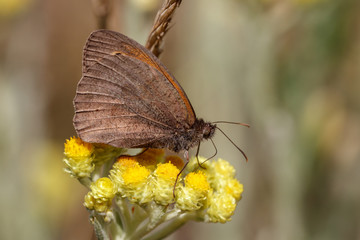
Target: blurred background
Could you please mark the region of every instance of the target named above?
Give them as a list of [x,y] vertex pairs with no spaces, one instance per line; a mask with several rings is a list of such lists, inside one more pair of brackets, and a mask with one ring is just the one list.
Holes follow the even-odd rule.
[[[244,122],[251,125],[250,129],[234,125],[219,126],[248,154],[249,162],[245,162],[241,154],[218,132],[214,140],[219,151],[217,156],[229,161],[237,168],[237,177],[244,185],[245,191],[231,222],[224,224],[189,223],[167,239],[248,239],[265,240],[306,239],[360,239],[360,1],[354,0],[184,0],[174,16],[171,29],[165,39],[161,58],[185,89],[198,116],[210,121],[222,120]],[[0,0],[0,184],[1,192],[0,239],[91,239],[92,231],[87,212],[82,205],[86,189],[63,171],[62,153],[64,140],[75,134],[72,123],[73,111],[72,101],[77,83],[81,76],[81,57],[83,45],[91,31],[98,28],[99,1],[43,0]],[[108,28],[121,32],[144,44],[162,0],[112,0],[109,11]],[[211,143],[203,143],[200,155],[211,156],[214,151]]]

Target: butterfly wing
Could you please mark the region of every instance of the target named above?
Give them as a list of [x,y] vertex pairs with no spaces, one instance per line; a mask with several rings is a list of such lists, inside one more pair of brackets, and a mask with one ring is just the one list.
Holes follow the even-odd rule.
[[154,55],[142,46],[134,41],[119,33],[106,30],[100,30],[91,34],[84,48],[83,69],[83,75],[78,85],[74,102],[75,109],[74,126],[79,136],[85,141],[106,143],[118,147],[130,148],[135,147],[170,147],[174,132],[186,130],[194,124],[196,118],[192,107],[186,95],[178,83]]

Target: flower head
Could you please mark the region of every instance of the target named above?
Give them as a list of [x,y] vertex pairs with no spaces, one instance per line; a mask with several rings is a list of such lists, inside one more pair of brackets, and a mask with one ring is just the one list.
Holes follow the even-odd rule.
[[208,181],[207,183],[207,178],[205,174],[203,172],[199,171],[197,172],[192,172],[187,175],[185,179],[185,187],[193,188],[194,189],[200,192],[205,192],[209,190],[210,188]]
[[185,186],[183,187],[177,192],[178,196],[176,203],[176,207],[184,211],[194,211],[200,209],[204,204],[210,190],[210,186],[208,182],[204,173],[200,171],[196,172],[192,172],[188,174],[185,178]]
[[85,196],[84,206],[89,209],[94,209],[95,211],[102,212],[106,212],[111,207],[112,201],[116,193],[116,190],[115,185],[109,178],[103,177],[92,183],[90,187],[91,191]]
[[65,141],[64,148],[64,154],[65,156],[64,161],[67,167],[65,171],[69,173],[73,176],[78,178],[85,177],[89,177],[93,171],[95,167],[93,163],[94,155],[93,156],[94,151],[94,147],[91,143],[83,142],[80,138],[72,137]]
[[178,168],[171,163],[159,163],[157,166],[156,170],[154,172],[154,181],[153,187],[154,195],[154,199],[158,204],[165,205],[170,204],[173,200],[173,195],[175,186],[176,188],[175,184],[177,184],[176,179],[180,171]]
[[214,222],[219,222],[224,223],[231,220],[231,217],[234,213],[236,206],[236,202],[235,198],[228,194],[216,193],[210,198],[209,207],[206,213],[207,213],[205,217],[205,221]]
[[152,191],[150,186],[151,182],[150,179],[150,171],[146,167],[142,166],[138,163],[134,157],[120,157],[117,162],[113,166],[113,168],[110,172],[110,177],[116,184],[118,193],[123,197],[127,197],[131,202],[135,202],[141,204],[148,202],[152,200]]
[[90,143],[88,143],[83,141],[79,138],[75,137],[71,137],[69,140],[68,138],[64,144],[64,153],[66,157],[71,158],[84,158],[89,157],[93,154],[94,150],[94,146]]

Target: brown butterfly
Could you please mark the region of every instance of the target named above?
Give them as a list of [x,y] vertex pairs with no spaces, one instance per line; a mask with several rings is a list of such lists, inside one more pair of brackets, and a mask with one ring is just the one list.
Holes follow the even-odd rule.
[[[83,60],[82,77],[78,84],[74,100],[75,114],[73,121],[75,129],[79,137],[87,142],[96,143],[103,143],[122,148],[166,148],[176,152],[183,150],[187,152],[190,148],[200,144],[203,139],[211,139],[217,127],[214,123],[206,122],[202,119],[197,118],[190,102],[183,89],[157,57],[144,47],[135,41],[119,33],[108,30],[98,30],[90,34],[83,51]],[[243,154],[246,158],[245,154],[238,148]]]

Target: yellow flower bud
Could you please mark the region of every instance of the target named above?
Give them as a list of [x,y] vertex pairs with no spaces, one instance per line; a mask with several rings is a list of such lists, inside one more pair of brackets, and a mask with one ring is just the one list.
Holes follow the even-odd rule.
[[114,183],[108,178],[104,177],[99,179],[95,182],[91,184],[90,188],[91,190],[85,197],[84,206],[88,208],[89,209],[93,209],[98,212],[106,212],[111,207],[112,201],[116,193],[116,188]]
[[242,199],[241,198],[241,194],[243,191],[242,185],[234,178],[235,174],[235,170],[233,166],[225,160],[220,159],[210,163],[204,171],[208,178],[211,186],[215,192],[221,193],[225,193],[230,194],[238,200]]
[[232,196],[238,201],[241,199],[241,195],[243,191],[243,184],[240,183],[237,179],[233,178],[228,181],[224,189],[224,191]]
[[235,168],[228,162],[222,159],[218,159],[218,160],[213,162],[213,168],[217,175],[219,175],[225,178],[231,178],[235,176]]
[[234,213],[236,206],[236,202],[235,198],[228,194],[214,194],[209,201],[209,208],[207,209],[207,213],[205,217],[205,221],[214,222],[219,222],[224,223],[231,220],[231,217]]

